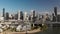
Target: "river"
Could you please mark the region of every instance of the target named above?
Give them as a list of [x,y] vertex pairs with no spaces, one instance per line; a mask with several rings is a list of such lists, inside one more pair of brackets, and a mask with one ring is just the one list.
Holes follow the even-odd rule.
[[49,28],[45,31],[40,32],[36,33],[33,34],[60,34],[60,24],[53,24],[53,25],[52,29],[51,27],[47,27]]

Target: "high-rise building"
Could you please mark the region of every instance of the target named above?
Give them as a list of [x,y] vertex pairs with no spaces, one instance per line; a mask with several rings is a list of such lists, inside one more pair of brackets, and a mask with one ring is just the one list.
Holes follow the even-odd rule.
[[18,12],[18,20],[20,20],[20,9]]
[[32,16],[33,17],[35,17],[35,10],[31,10]]
[[18,14],[15,14],[15,20],[19,19],[18,18]]
[[54,7],[54,11],[56,19],[57,22],[57,7]]
[[23,20],[23,13],[24,12],[20,11],[20,19]]
[[36,19],[34,18],[36,18],[35,14],[36,16],[35,11],[36,10],[31,10],[31,19],[34,23]]
[[45,19],[46,17],[46,21],[50,21],[50,15],[46,14]]
[[29,14],[26,12],[24,12],[24,21],[29,21]]
[[27,13],[28,12],[25,12],[24,15],[24,21],[27,20],[27,16],[28,18]]
[[3,8],[3,17],[5,17],[5,8]]
[[60,14],[58,14],[57,17],[57,21],[60,22]]
[[6,12],[6,20],[10,19],[9,18],[9,14],[10,13]]
[[13,13],[12,15],[11,13],[12,19],[15,19],[15,15]]
[[52,13],[52,17],[53,15],[52,20],[54,23],[56,20],[56,16],[55,18],[54,13]]
[[12,15],[10,13],[9,15],[9,19],[12,19]]
[[31,22],[31,15],[29,15],[29,19]]
[[57,7],[54,7],[54,11],[56,17],[57,15]]
[[39,14],[36,16],[38,21],[39,19],[40,21],[40,14]]

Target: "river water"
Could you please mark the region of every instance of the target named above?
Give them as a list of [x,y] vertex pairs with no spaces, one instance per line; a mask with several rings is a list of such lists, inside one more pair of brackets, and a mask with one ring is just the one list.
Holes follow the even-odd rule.
[[53,25],[52,29],[51,27],[47,27],[49,28],[45,31],[40,32],[36,33],[33,34],[60,34],[60,24],[53,24]]

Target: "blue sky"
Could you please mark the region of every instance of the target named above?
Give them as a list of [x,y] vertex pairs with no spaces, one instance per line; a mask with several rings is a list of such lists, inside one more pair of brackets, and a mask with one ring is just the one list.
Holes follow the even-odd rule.
[[12,12],[16,13],[19,9],[20,10],[24,12],[25,11],[30,12],[30,10],[35,10],[41,12],[47,12],[45,11],[52,12],[53,11],[53,7],[56,6],[57,6],[60,11],[60,0],[0,0],[0,12],[2,12],[2,9],[5,8],[6,12],[12,13]]

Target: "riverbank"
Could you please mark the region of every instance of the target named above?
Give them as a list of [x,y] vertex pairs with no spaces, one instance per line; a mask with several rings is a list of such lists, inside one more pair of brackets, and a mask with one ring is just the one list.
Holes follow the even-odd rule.
[[[26,32],[16,32],[7,31],[0,33],[1,34],[26,34]],[[35,30],[27,31],[28,34],[31,34],[36,33],[42,31],[39,29],[33,29]]]

